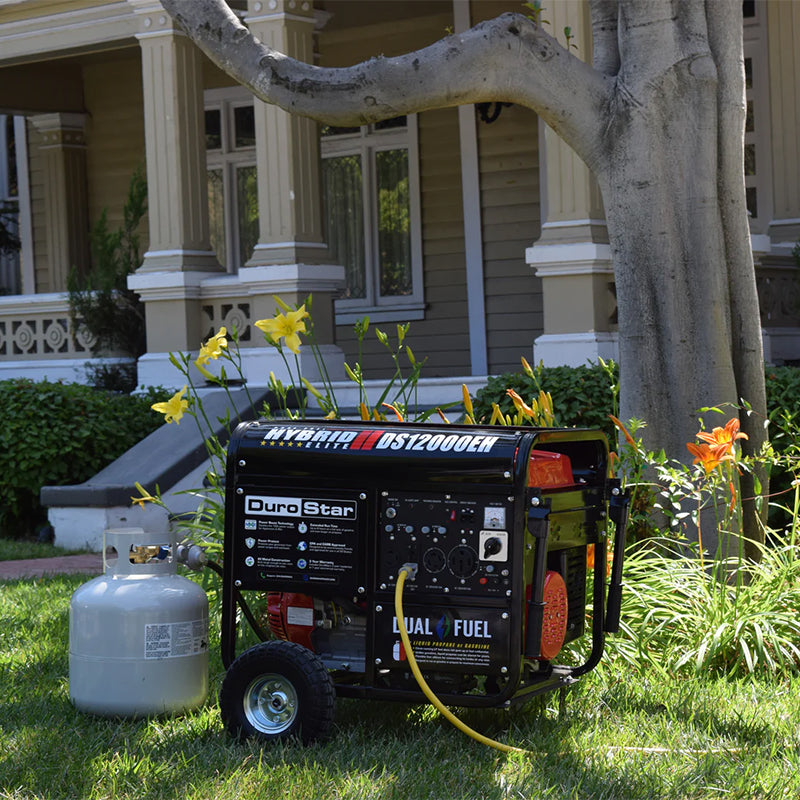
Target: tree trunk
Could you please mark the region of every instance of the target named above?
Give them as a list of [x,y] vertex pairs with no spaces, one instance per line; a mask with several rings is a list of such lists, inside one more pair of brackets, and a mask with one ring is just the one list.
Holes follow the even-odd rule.
[[[760,323],[746,212],[743,171],[744,103],[741,1],[729,0],[590,0],[594,42],[593,67],[575,57],[529,17],[509,13],[403,57],[374,59],[345,69],[322,69],[294,61],[256,41],[221,0],[161,0],[212,60],[268,103],[335,125],[358,125],[425,109],[489,101],[506,101],[532,108],[577,152],[598,177],[605,204],[618,295],[622,416],[646,420],[646,444],[687,463],[686,442],[694,441],[701,407],[730,404],[733,416],[741,399],[751,404],[755,415],[741,415],[749,452],[757,452],[766,437],[762,422],[766,414]],[[750,502],[744,534],[758,541],[764,536]]]

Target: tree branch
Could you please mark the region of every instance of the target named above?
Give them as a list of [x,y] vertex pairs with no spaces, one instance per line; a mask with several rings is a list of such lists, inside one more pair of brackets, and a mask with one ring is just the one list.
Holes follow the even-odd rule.
[[618,0],[590,0],[590,8],[592,23],[593,61],[594,68],[606,75],[612,76],[618,73],[620,65],[620,57],[618,37],[618,17],[619,13]]
[[347,68],[321,68],[295,60],[259,42],[221,0],[161,0],[164,7],[211,60],[251,90],[258,98],[294,113],[334,125],[360,125],[408,113],[472,103],[499,101],[515,103],[534,109],[580,153],[593,145],[611,85],[608,79],[572,55],[530,19],[519,14],[506,14],[401,57],[378,57]]

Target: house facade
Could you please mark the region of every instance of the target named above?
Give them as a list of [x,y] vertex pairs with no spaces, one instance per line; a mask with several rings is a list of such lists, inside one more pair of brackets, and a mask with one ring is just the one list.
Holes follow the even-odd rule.
[[[435,110],[358,128],[329,128],[261,103],[208,61],[154,0],[0,0],[0,201],[15,212],[13,223],[21,250],[0,255],[0,375],[83,381],[92,343],[71,325],[65,291],[70,270],[88,270],[91,227],[105,210],[112,228],[119,223],[131,175],[144,168],[148,184],[148,216],[141,229],[143,263],[128,281],[146,308],[147,353],[138,360],[139,384],[175,385],[169,352],[194,349],[221,325],[239,331],[246,380],[264,384],[271,370],[283,375],[283,363],[252,323],[275,312],[274,294],[294,305],[311,294],[315,333],[332,379],[345,379],[343,364],[361,358],[366,376],[381,380],[394,371],[383,347],[371,333],[360,344],[353,323],[365,316],[388,333],[400,322],[411,322],[406,342],[425,363],[426,387],[445,387],[445,399],[459,399],[456,385],[519,367],[521,356],[548,364],[576,364],[617,354],[614,283],[600,191],[585,165],[527,108],[496,105]],[[748,105],[745,171],[766,354],[775,363],[800,361],[800,290],[792,251],[800,236],[800,58],[793,43],[800,40],[800,3],[755,0],[743,3]],[[398,55],[521,5],[507,0],[248,0],[230,4],[259,38],[291,56],[325,66],[347,65],[377,54]],[[551,0],[546,13],[553,32],[571,26],[580,55],[591,53],[591,27],[585,3]],[[304,374],[314,379],[318,366],[305,349],[300,353]]]

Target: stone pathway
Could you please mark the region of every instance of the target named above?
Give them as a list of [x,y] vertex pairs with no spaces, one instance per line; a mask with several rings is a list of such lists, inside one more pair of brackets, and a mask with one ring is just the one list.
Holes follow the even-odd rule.
[[103,573],[103,558],[101,553],[36,559],[0,561],[0,581],[27,578],[41,577],[45,575],[64,574],[75,574],[98,575]]

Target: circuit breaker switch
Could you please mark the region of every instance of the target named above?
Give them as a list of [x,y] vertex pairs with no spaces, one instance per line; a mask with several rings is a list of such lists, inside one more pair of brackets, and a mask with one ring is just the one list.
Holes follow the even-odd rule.
[[484,562],[488,561],[495,562],[504,562],[508,560],[508,532],[496,530],[481,530],[479,537],[479,546],[480,560]]

